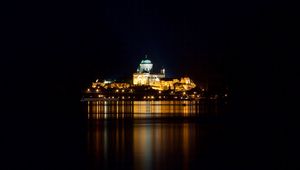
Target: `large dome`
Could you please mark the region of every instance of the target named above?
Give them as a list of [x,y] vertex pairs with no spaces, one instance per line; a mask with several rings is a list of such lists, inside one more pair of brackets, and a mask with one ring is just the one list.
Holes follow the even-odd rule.
[[147,58],[147,55],[145,55],[145,59],[141,61],[140,65],[139,63],[139,67],[138,70],[137,68],[138,72],[142,73],[144,72],[148,72],[148,74],[151,70],[153,66],[152,62]]
[[142,64],[151,64],[151,61],[147,59],[146,60],[142,60],[141,63]]

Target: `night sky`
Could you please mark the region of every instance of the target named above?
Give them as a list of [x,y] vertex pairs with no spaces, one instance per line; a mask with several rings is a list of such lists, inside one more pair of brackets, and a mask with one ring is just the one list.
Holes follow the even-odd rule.
[[[170,2],[152,1],[88,1],[84,2],[76,1],[66,1],[58,2],[53,1],[46,3],[28,2],[16,5],[15,10],[7,14],[11,16],[11,34],[7,37],[14,46],[11,51],[18,62],[14,64],[29,71],[43,73],[43,78],[53,77],[49,83],[68,81],[78,84],[76,88],[83,87],[97,78],[103,79],[110,78],[130,77],[145,54],[151,59],[156,67],[164,66],[169,76],[177,76],[188,75],[198,83],[212,86],[227,87],[230,83],[230,78],[234,76],[235,72],[245,72],[249,74],[264,67],[272,62],[272,49],[278,48],[277,35],[284,18],[280,14],[284,7],[279,8],[279,4],[269,1],[251,1],[247,2],[233,1],[174,1]],[[18,63],[24,63],[19,66]]]
[[[39,4],[20,4],[18,13],[13,13],[19,22],[14,26],[11,41],[18,44],[18,50],[17,55],[22,57],[26,63],[37,63],[36,67],[42,67],[46,74],[58,77],[62,74],[67,74],[65,78],[78,83],[88,83],[96,78],[109,78],[130,76],[141,60],[146,53],[156,66],[164,66],[170,76],[190,75],[196,82],[227,85],[226,78],[231,67],[244,67],[239,64],[260,64],[256,57],[263,55],[261,50],[262,46],[272,46],[270,38],[274,35],[275,17],[276,9],[273,9],[274,3],[261,1],[257,2],[221,1],[186,2],[132,1],[64,2],[58,3],[53,2]],[[244,59],[245,63],[236,62],[236,57]],[[26,8],[22,5],[29,6],[33,7]]]
[[[14,126],[9,123],[7,129],[13,129],[7,133],[14,142],[8,141],[18,148],[7,151],[12,159],[17,152],[23,157],[22,163],[32,168],[39,165],[50,164],[56,169],[59,163],[63,167],[69,167],[68,162],[79,162],[85,159],[78,155],[80,151],[85,151],[78,146],[85,146],[81,137],[85,135],[85,125],[84,116],[80,111],[81,90],[89,85],[89,83],[97,78],[103,79],[110,78],[130,78],[145,54],[147,54],[156,67],[165,66],[168,76],[179,76],[188,75],[197,83],[208,85],[209,88],[229,88],[232,94],[233,111],[227,117],[229,128],[238,127],[249,134],[238,139],[246,144],[254,144],[248,151],[253,152],[266,147],[256,141],[254,136],[259,136],[267,142],[275,141],[275,131],[283,131],[277,123],[281,114],[274,113],[271,121],[269,111],[282,111],[273,107],[278,104],[276,97],[284,95],[285,86],[281,86],[278,82],[287,82],[287,77],[291,74],[285,74],[281,65],[287,63],[288,57],[294,54],[286,48],[292,45],[288,38],[293,35],[292,31],[297,22],[292,22],[296,17],[295,10],[286,4],[267,0],[253,1],[181,1],[137,0],[133,1],[123,0],[109,0],[105,1],[25,1],[9,4],[5,13],[3,37],[5,44],[3,49],[5,53],[2,57],[4,79],[2,83],[5,87],[5,97],[11,101],[18,97],[25,97],[18,104],[9,102],[7,116],[7,120],[15,120]],[[276,144],[271,144],[258,158],[268,157]],[[264,162],[256,161],[257,165],[265,165],[278,159],[274,156]],[[37,159],[39,163],[32,165],[27,163],[32,159]],[[258,124],[256,128],[246,127],[254,122]],[[16,136],[14,132],[19,131],[23,129],[22,133]],[[43,159],[37,155],[47,155],[47,159]],[[48,146],[43,152],[38,147]],[[231,132],[241,135],[241,130]],[[18,143],[20,139],[24,140],[22,146]],[[233,153],[238,152],[238,147],[233,149]],[[50,155],[60,153],[57,158]],[[72,164],[73,168],[78,168],[77,164]],[[30,157],[27,153],[36,154]]]

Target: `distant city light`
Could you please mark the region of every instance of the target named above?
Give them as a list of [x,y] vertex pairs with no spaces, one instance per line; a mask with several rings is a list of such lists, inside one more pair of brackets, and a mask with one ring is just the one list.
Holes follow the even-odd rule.
[[[177,99],[189,99],[196,100],[214,98],[212,99],[216,99],[219,97],[217,95],[210,93],[204,94],[203,92],[209,89],[202,88],[196,89],[196,85],[190,78],[186,76],[178,78],[165,78],[165,69],[161,69],[161,71],[157,73],[151,72],[153,64],[149,59],[144,59],[140,64],[136,72],[132,74],[132,79],[130,84],[129,80],[128,82],[114,80],[110,81],[98,79],[94,82],[92,82],[91,86],[85,90],[83,90],[85,94],[84,98],[94,98],[113,99],[117,100],[120,99],[130,99],[145,100],[164,99],[168,100]],[[223,96],[227,97],[228,95],[226,92],[219,96]],[[213,98],[211,95],[215,95]],[[102,99],[98,99],[99,101]],[[161,95],[164,94],[164,96]]]

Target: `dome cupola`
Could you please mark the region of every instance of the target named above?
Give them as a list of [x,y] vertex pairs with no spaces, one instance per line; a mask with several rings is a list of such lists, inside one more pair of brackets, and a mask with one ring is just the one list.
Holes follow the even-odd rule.
[[140,65],[139,66],[139,71],[142,72],[148,72],[148,74],[151,70],[153,66],[152,62],[150,61],[152,60],[147,59],[147,55],[145,55],[145,59],[141,61]]

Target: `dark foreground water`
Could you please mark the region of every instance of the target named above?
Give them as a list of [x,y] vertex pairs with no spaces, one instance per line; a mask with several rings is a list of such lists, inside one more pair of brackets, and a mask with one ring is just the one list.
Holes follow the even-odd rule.
[[221,108],[213,103],[209,103],[190,101],[128,101],[108,102],[100,101],[98,102],[90,102],[85,105],[89,121],[88,140],[88,161],[89,169],[134,169],[138,170],[143,169],[197,169],[202,168],[209,169],[213,167],[222,167],[223,162],[219,162],[222,148],[224,136],[224,131],[222,122],[220,118],[223,114]]

